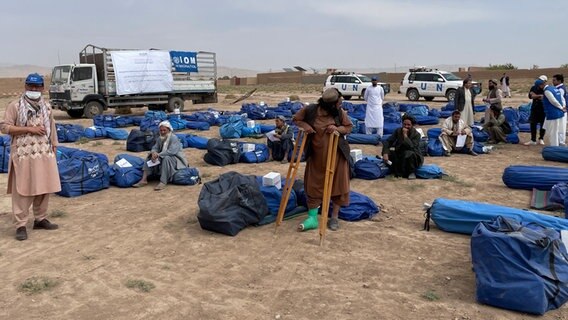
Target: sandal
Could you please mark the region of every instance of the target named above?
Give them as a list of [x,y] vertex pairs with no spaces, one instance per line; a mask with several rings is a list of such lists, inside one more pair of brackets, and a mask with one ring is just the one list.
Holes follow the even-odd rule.
[[149,183],[147,182],[139,182],[133,185],[132,186],[132,187],[137,188],[143,187],[147,185]]
[[160,191],[166,188],[166,184],[162,183],[160,183],[153,189],[156,191]]
[[337,218],[330,218],[330,219],[327,224],[327,226],[330,230],[335,231],[337,231],[339,228],[339,222]]

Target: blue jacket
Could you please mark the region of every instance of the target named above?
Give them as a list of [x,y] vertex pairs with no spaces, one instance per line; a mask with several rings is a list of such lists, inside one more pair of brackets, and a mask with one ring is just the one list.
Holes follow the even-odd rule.
[[[543,104],[546,117],[546,120],[553,120],[561,118],[564,116],[564,112],[560,109],[553,105],[548,99],[545,94],[543,98]],[[545,93],[547,91],[551,92],[559,103],[562,103],[562,99],[560,91],[554,86],[549,85],[545,87]]]

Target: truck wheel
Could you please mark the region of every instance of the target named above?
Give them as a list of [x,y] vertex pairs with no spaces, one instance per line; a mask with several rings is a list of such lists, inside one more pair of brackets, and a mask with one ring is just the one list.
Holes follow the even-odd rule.
[[420,97],[419,93],[416,89],[412,88],[407,91],[407,96],[409,100],[414,101],[418,101]]
[[363,89],[359,98],[361,99],[359,100],[364,100],[365,93],[366,89]]
[[90,101],[85,105],[84,110],[84,116],[87,118],[91,119],[98,115],[102,114],[103,112],[103,106],[100,102],[96,101]]
[[79,119],[77,118],[82,118],[84,111],[80,109],[73,109],[71,110],[67,110],[67,114],[72,118]]
[[350,96],[343,96],[344,100],[349,100],[353,97],[349,95]]
[[426,101],[433,101],[434,97],[424,97]]
[[450,102],[454,101],[456,92],[456,90],[452,89],[451,89],[446,92],[446,97],[449,102]]
[[178,97],[170,97],[166,108],[168,112],[174,112],[175,109],[179,109],[181,113],[182,111],[183,113],[184,105],[184,101],[182,98]]

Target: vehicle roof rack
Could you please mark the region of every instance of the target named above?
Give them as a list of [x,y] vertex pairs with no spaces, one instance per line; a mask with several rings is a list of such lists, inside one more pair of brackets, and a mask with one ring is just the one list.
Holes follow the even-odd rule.
[[427,72],[438,71],[438,69],[434,69],[423,66],[416,66],[418,67],[410,68],[409,71],[412,72]]
[[335,71],[330,74],[332,75],[350,75],[355,74],[354,72],[340,71]]

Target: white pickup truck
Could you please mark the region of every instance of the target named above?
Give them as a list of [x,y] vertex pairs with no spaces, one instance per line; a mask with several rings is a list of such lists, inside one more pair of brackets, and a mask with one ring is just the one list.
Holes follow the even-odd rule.
[[[79,64],[58,65],[53,68],[49,90],[51,106],[65,111],[73,118],[87,117],[92,118],[108,108],[125,106],[134,107],[147,107],[152,110],[166,110],[171,112],[177,109],[183,110],[185,100],[190,100],[195,104],[217,102],[217,75],[216,54],[211,52],[190,52],[153,50],[134,50],[101,48],[93,45],[87,45],[79,54]],[[113,63],[113,56],[118,57],[117,53],[129,57],[138,57],[122,63],[120,73],[118,64]],[[162,70],[154,69],[158,63],[146,58],[153,55],[161,56]],[[120,90],[120,86],[127,86],[128,88]],[[145,63],[147,68],[138,66]]]

